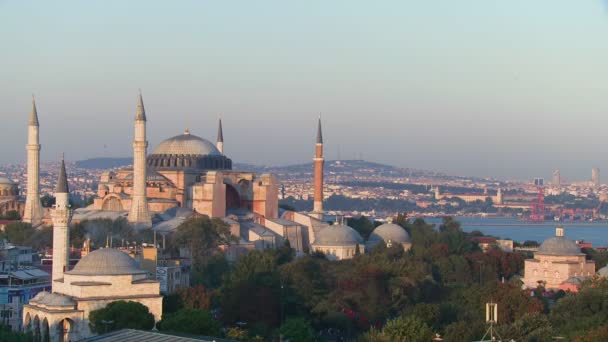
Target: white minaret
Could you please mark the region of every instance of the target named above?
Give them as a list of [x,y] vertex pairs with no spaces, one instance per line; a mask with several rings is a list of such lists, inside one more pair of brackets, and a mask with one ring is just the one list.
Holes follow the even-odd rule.
[[69,264],[69,224],[71,220],[72,212],[69,206],[69,191],[65,166],[64,161],[62,157],[59,175],[54,195],[56,199],[56,203],[51,213],[53,224],[53,251],[52,274],[52,282],[62,278]]
[[146,153],[148,143],[146,139],[146,118],[142,95],[140,93],[135,117],[133,149],[134,153],[133,170],[133,184],[131,208],[128,217],[128,221],[140,228],[146,228],[151,227],[152,223],[149,211],[146,193]]
[[34,98],[32,96],[32,110],[29,117],[28,130],[28,141],[26,146],[27,154],[27,184],[25,208],[24,210],[23,221],[30,223],[34,226],[40,225],[43,216],[43,212],[39,194],[39,159],[41,146],[39,143],[39,124],[36,106]]
[[224,154],[223,143],[224,142],[223,137],[222,122],[220,117],[219,122],[217,140],[217,144],[216,146],[220,153]]

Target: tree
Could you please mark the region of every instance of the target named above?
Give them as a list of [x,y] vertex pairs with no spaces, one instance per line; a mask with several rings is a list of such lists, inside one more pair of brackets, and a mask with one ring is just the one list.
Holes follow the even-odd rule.
[[311,326],[309,322],[302,318],[289,318],[280,328],[280,334],[283,335],[283,338],[294,342],[306,342],[314,340],[314,333]]
[[397,341],[420,342],[427,342],[431,340],[432,336],[432,330],[421,320],[414,316],[408,316],[406,317],[399,317],[387,322],[380,332],[373,330],[364,338],[364,341]]
[[154,327],[155,320],[153,315],[146,306],[140,303],[131,301],[117,301],[108,304],[105,308],[92,311],[89,316],[91,330],[95,333],[103,333],[116,330],[125,329],[150,330]]
[[197,309],[183,309],[174,313],[165,315],[158,325],[159,330],[199,335],[218,336],[221,332],[221,326],[211,315],[208,311]]
[[189,309],[198,309],[209,310],[213,296],[213,292],[208,290],[202,285],[197,285],[193,287],[179,288],[176,292],[180,299],[180,302],[184,308]]
[[219,253],[219,246],[234,243],[238,239],[231,234],[229,225],[220,219],[216,218],[211,219],[207,216],[189,218],[178,226],[170,241],[170,245],[175,250],[182,247],[187,247],[195,264],[203,264],[211,257]]
[[0,341],[11,342],[33,342],[34,340],[32,334],[28,333],[14,332],[8,327],[4,325],[0,324]]
[[589,342],[604,341],[608,341],[608,325],[604,325],[597,328],[593,329],[581,336],[578,336],[574,338],[574,342]]
[[51,194],[44,194],[40,199],[42,207],[46,208],[50,208],[54,205],[55,205],[56,200],[55,197],[50,195]]
[[364,239],[368,239],[370,235],[375,228],[374,223],[364,216],[359,217],[361,218],[354,218],[348,219],[348,225],[357,231]]
[[15,221],[21,219],[20,213],[14,210],[8,210],[4,215],[0,215],[1,220],[2,219]]

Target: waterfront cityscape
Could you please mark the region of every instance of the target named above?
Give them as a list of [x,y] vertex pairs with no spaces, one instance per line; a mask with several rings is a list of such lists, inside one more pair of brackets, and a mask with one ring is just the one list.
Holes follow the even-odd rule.
[[0,342],[153,341],[327,342],[608,341],[608,170],[603,129],[607,124],[603,81],[597,76],[608,52],[606,6],[551,1],[552,13],[538,4],[492,4],[478,0],[475,5],[402,2],[376,4],[351,2],[265,3],[131,1],[43,3],[0,1],[0,40],[6,42],[2,57],[0,110]]

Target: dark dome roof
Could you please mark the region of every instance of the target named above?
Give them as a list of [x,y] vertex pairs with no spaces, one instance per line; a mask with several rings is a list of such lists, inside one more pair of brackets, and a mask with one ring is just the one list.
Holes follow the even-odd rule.
[[552,255],[578,255],[582,254],[579,246],[573,241],[563,236],[554,236],[549,238],[542,243],[537,253],[539,254]]
[[357,231],[346,225],[338,224],[336,225],[328,226],[320,231],[317,235],[314,241],[313,245],[318,246],[347,246],[359,244],[363,244],[363,239]]
[[74,269],[65,273],[72,275],[116,275],[139,274],[144,274],[146,273],[132,257],[121,251],[110,248],[102,248],[94,251],[84,257],[75,265]]

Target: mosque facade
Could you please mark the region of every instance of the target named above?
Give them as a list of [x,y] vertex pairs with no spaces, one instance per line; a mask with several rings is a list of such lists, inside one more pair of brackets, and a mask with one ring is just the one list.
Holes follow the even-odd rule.
[[534,254],[534,258],[525,260],[524,276],[523,281],[525,286],[529,288],[535,288],[541,284],[547,289],[559,290],[564,288],[569,289],[573,285],[580,284],[580,281],[595,274],[595,262],[592,260],[586,260],[586,256],[575,242],[565,237],[563,228],[556,228],[556,235],[545,240]]

